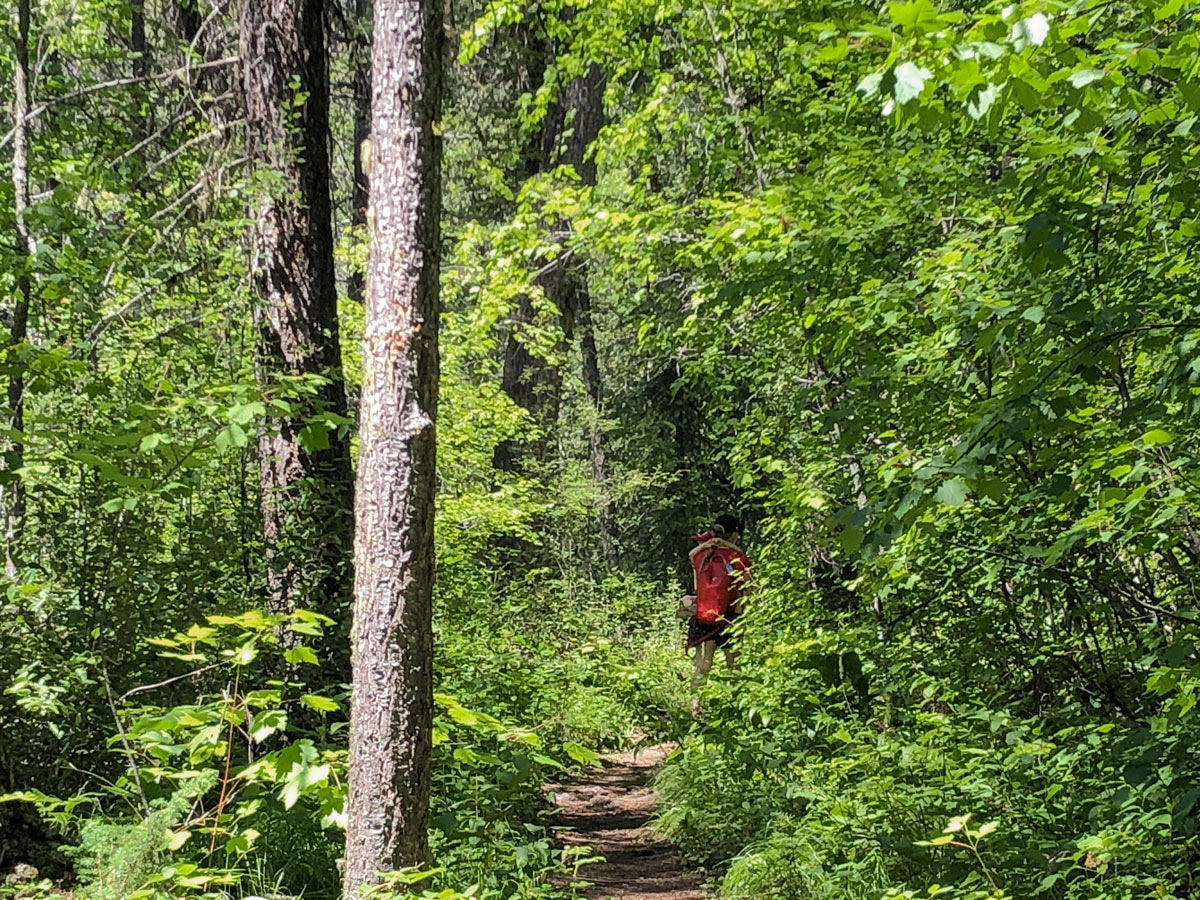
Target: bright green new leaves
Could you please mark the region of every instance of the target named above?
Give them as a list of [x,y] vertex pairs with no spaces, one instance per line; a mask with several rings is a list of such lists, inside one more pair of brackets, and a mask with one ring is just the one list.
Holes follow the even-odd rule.
[[896,24],[906,31],[914,32],[925,30],[936,25],[939,21],[939,12],[930,0],[910,0],[910,2],[890,2],[887,6],[888,17]]
[[894,80],[893,94],[898,103],[904,104],[920,95],[927,81],[932,77],[932,73],[927,69],[907,61],[896,66],[891,75]]

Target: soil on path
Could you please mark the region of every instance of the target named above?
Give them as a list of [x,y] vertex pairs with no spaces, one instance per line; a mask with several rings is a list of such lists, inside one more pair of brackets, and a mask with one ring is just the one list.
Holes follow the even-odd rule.
[[649,783],[654,770],[671,748],[660,746],[639,751],[606,756],[603,768],[591,770],[582,780],[550,788],[559,811],[554,824],[571,830],[560,832],[560,841],[567,846],[586,845],[605,858],[605,862],[586,865],[580,870],[580,877],[593,884],[579,895],[590,900],[704,900],[700,879],[684,872],[671,845],[655,840],[646,827],[654,806],[654,795]]

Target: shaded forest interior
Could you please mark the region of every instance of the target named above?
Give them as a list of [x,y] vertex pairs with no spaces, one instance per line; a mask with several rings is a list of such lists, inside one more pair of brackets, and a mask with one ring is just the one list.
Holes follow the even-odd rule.
[[[886,898],[1190,900],[1200,894],[1200,654],[1198,434],[1200,279],[1196,279],[1200,7],[1184,0],[708,2],[409,0],[9,0],[0,52],[0,232],[0,443],[5,582],[0,641],[0,899],[348,898],[392,868],[372,898],[563,898],[584,895],[594,854],[577,841],[560,844],[543,784],[570,782],[605,752],[672,743],[654,778],[654,836],[720,899],[879,900]],[[739,667],[712,671],[693,716],[677,599],[690,589],[689,540],[723,512],[743,516],[753,587],[736,629]]]

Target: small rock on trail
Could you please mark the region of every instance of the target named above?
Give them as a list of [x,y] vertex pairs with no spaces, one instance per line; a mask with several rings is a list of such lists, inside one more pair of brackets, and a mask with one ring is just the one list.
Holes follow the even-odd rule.
[[671,845],[656,840],[645,827],[654,810],[654,794],[649,784],[653,771],[672,748],[665,744],[641,751],[605,756],[603,768],[589,771],[580,781],[549,787],[559,810],[554,824],[571,829],[560,834],[561,843],[568,846],[587,845],[607,861],[583,866],[580,878],[593,884],[580,895],[589,900],[702,900],[705,896],[698,877],[684,872]]

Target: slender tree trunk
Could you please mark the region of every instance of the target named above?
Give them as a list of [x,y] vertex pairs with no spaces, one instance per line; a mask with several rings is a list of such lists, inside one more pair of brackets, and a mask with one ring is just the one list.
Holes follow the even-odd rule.
[[[353,182],[351,200],[351,225],[362,227],[366,225],[369,193],[369,179],[365,157],[371,128],[371,83],[370,64],[371,44],[369,33],[371,23],[372,5],[371,0],[357,0],[354,26],[356,30],[353,43],[354,65],[353,75],[354,113]],[[364,302],[365,278],[357,271],[349,276],[347,294],[353,301]]]
[[[149,50],[146,35],[145,5],[143,0],[132,0],[130,16],[130,46],[134,55],[131,68],[133,78],[145,78],[149,71]],[[153,110],[149,102],[144,85],[139,85],[135,92],[133,101],[139,106],[135,111],[135,133],[140,140],[153,131]]]
[[726,103],[735,122],[747,157],[753,163],[756,183],[760,190],[766,190],[766,177],[760,161],[755,142],[745,119],[744,103],[740,94],[734,87],[722,41],[712,9],[706,2],[701,4],[709,25],[715,53],[716,70],[725,94]]
[[28,119],[31,101],[29,79],[30,0],[18,0],[15,32],[12,182],[14,191],[15,263],[17,271],[17,290],[10,327],[10,365],[12,369],[7,390],[8,423],[13,435],[7,443],[4,468],[9,475],[4,504],[5,573],[11,578],[17,575],[17,544],[20,538],[26,509],[25,488],[16,473],[24,464],[24,406],[25,378],[15,354],[27,338],[31,289],[30,268],[35,247],[24,215],[29,205],[28,140]]
[[132,75],[136,78],[143,78],[149,73],[149,54],[145,28],[145,11],[144,0],[133,0],[131,7],[131,18],[130,43],[131,49],[135,55],[132,61]]
[[252,272],[258,298],[255,311],[257,379],[265,395],[285,401],[287,412],[266,418],[259,431],[260,489],[270,610],[287,613],[300,605],[314,605],[337,618],[348,595],[352,492],[348,438],[344,429],[327,429],[319,417],[328,413],[344,418],[347,407],[340,355],[330,198],[329,127],[329,90],[322,0],[245,0],[240,19],[242,78],[248,149],[254,170],[266,185],[254,208]]
[[589,443],[593,474],[598,490],[599,524],[602,552],[609,567],[619,566],[620,556],[616,541],[616,524],[611,495],[609,470],[607,464],[607,437],[602,420],[604,405],[603,385],[590,303],[590,292],[585,285],[578,296],[577,324],[581,346],[583,382],[593,408],[594,418],[589,430]]
[[433,524],[435,493],[435,419],[437,407],[441,145],[435,129],[440,116],[443,0],[376,0],[374,27],[370,233],[355,546],[355,601],[352,698],[344,896],[351,900],[382,871],[427,863],[432,715],[432,650]]

